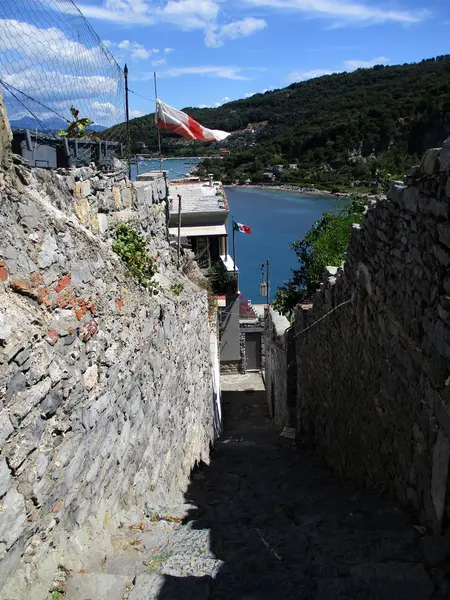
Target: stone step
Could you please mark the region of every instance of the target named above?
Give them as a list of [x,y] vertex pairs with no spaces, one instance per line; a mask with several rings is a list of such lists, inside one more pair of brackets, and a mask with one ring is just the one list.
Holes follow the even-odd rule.
[[75,574],[68,579],[65,593],[64,594],[64,600],[123,600],[127,593],[132,587],[132,581],[130,577],[122,575],[117,575],[102,573],[86,573],[82,574]]
[[208,600],[210,594],[211,580],[209,577],[196,578],[194,577],[173,577],[168,575],[150,574],[144,574],[137,577],[133,588],[129,596],[128,600]]

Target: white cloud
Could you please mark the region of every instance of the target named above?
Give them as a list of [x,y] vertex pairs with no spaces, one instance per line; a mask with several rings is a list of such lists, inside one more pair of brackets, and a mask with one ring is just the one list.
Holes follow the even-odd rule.
[[[86,17],[126,25],[146,25],[168,23],[184,31],[197,30],[203,30],[205,34],[205,42],[211,47],[222,46],[226,41],[249,35],[267,26],[266,20],[250,17],[223,25],[217,22],[220,9],[221,0],[161,0],[154,2],[147,0],[103,0],[101,6],[90,4],[78,4],[80,9]],[[62,7],[53,0],[47,0],[52,9],[76,15],[76,7],[66,6]],[[165,48],[166,54],[174,50],[171,48]],[[269,1],[271,0],[254,0],[258,2]]]
[[257,93],[258,92],[247,92],[244,94],[244,98],[247,98],[251,97]]
[[319,18],[325,18],[334,20],[339,19],[339,22],[333,25],[340,26],[346,23],[357,23],[368,24],[390,22],[394,22],[402,24],[410,24],[417,23],[422,21],[430,16],[430,12],[425,9],[398,10],[390,9],[372,4],[365,4],[350,0],[246,0],[250,5],[269,7],[275,9],[295,11],[305,13],[311,16]]
[[248,36],[267,27],[267,23],[265,20],[251,17],[220,26],[218,25],[214,25],[208,28],[205,32],[205,44],[209,47],[218,47],[223,46],[226,41]]
[[367,61],[361,60],[355,59],[357,60],[348,60],[344,61],[344,71],[350,71],[355,70],[361,68],[369,68],[381,64],[385,64],[389,63],[389,59],[383,56],[378,57]]
[[130,110],[130,115],[132,118],[136,118],[139,117],[144,116],[145,113],[139,110],[132,110],[131,112]]
[[216,102],[215,102],[214,106],[217,107],[218,107],[225,103],[230,102],[231,99],[229,97],[225,96],[220,101]]
[[166,54],[174,52],[174,48],[166,47],[168,48],[164,48],[163,52]]
[[350,72],[360,68],[369,68],[379,64],[385,64],[389,63],[389,58],[382,56],[369,60],[363,60],[355,59],[347,60],[339,67],[328,69],[317,69],[306,71],[291,71],[286,79],[291,82],[295,82],[302,81],[335,73]]
[[163,59],[152,60],[152,66],[160,66],[166,64],[167,61],[166,60],[162,58]]
[[141,44],[135,41],[131,41],[127,39],[117,43],[107,40],[108,44],[107,47],[114,53],[118,61],[122,61],[128,58],[135,61],[142,60],[147,60],[151,55],[159,52],[159,49],[147,49]]
[[[92,70],[97,65],[101,67],[99,63],[103,62],[104,67],[107,63],[106,57],[96,48],[87,48],[82,44],[67,37],[64,32],[55,27],[47,28],[40,28],[28,23],[11,19],[0,19],[0,53],[13,53],[14,61],[19,57],[29,64],[34,64],[37,50],[36,45],[38,44],[39,59],[41,63],[48,61],[55,67],[62,67],[66,70],[76,65],[82,64],[84,69]],[[27,60],[32,59],[33,63]],[[40,42],[45,39],[45,43]]]
[[101,117],[106,116],[115,116],[116,112],[116,107],[110,102],[101,102],[95,101],[90,104],[92,108],[97,115]]
[[[246,80],[250,78],[242,74],[244,71],[255,70],[260,70],[248,67],[226,66],[192,66],[190,67],[173,67],[159,73],[159,77],[179,77],[187,75],[196,75],[235,80]],[[153,79],[153,73],[142,73],[135,79],[144,81]]]

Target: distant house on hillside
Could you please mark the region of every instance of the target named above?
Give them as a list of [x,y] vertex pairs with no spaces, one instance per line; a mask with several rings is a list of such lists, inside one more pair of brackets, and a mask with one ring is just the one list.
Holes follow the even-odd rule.
[[220,148],[220,154],[225,155],[230,155],[231,153],[229,149],[225,148]]
[[298,170],[298,164],[294,163],[290,164],[289,165],[289,169],[294,170]]

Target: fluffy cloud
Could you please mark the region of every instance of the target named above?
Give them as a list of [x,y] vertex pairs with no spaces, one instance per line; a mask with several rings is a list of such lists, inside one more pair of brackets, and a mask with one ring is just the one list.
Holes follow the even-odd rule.
[[116,43],[109,40],[103,40],[104,45],[114,53],[119,61],[130,59],[135,61],[142,60],[146,60],[154,54],[158,54],[160,50],[156,48],[150,49],[145,48],[143,45],[135,41],[132,41],[125,39],[120,42]]
[[139,110],[132,110],[131,112],[130,110],[130,115],[132,118],[136,118],[139,117],[144,116],[145,113]]
[[168,48],[164,48],[163,51],[166,55],[167,54],[174,52],[174,48],[166,47]]
[[165,64],[166,64],[167,61],[163,58],[155,60],[152,60],[152,66],[161,66]]
[[369,68],[379,64],[385,64],[389,63],[389,59],[383,56],[378,57],[370,60],[366,60],[353,59],[344,61],[342,66],[330,69],[318,69],[306,71],[293,71],[288,75],[287,80],[291,82],[297,82],[335,73],[350,72],[360,68]]
[[216,25],[209,27],[205,32],[205,44],[209,47],[218,47],[223,46],[226,41],[248,36],[267,27],[267,23],[265,20],[251,17],[220,26]]
[[[80,9],[86,17],[126,25],[145,25],[163,23],[171,24],[182,30],[204,30],[206,44],[213,47],[222,46],[226,41],[249,35],[268,26],[265,20],[251,17],[223,25],[217,22],[220,10],[220,0],[163,0],[157,3],[146,0],[103,0],[102,6],[82,3],[78,5]],[[76,14],[75,9],[67,6],[62,7],[53,0],[48,0],[50,6],[55,10]],[[171,52],[173,48],[166,48],[165,53]]]
[[102,62],[104,67],[108,62],[98,48],[88,48],[79,42],[70,39],[59,29],[55,27],[47,28],[40,28],[28,23],[11,19],[0,19],[0,52],[10,56],[15,62],[18,58],[25,64],[34,64],[37,54],[41,63],[51,63],[54,67],[58,66],[66,69],[77,64],[82,64],[84,70],[90,70],[100,67]]
[[[251,78],[243,74],[243,72],[250,71],[259,71],[260,69],[249,67],[225,66],[212,66],[208,65],[206,66],[174,67],[159,72],[159,77],[168,77],[172,78],[190,75],[196,75],[235,80],[247,80]],[[153,79],[153,72],[148,72],[146,73],[142,73],[134,78],[137,81],[147,81]]]
[[349,23],[360,23],[365,24],[391,22],[403,24],[411,24],[420,22],[430,16],[429,11],[424,9],[399,10],[387,9],[383,6],[378,6],[374,4],[365,4],[350,0],[246,0],[249,5],[267,7],[278,10],[286,10],[304,13],[309,16],[334,20],[337,26]]

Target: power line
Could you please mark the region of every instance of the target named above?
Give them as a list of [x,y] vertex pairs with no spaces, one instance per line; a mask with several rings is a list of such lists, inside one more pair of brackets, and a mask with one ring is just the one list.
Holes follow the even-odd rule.
[[2,80],[0,80],[0,84],[2,84],[16,100],[20,104],[21,104],[26,111],[30,113],[37,122],[43,127],[44,131],[47,129],[42,121],[24,104],[9,88],[8,84],[7,84]]
[[14,86],[8,83],[4,82],[4,80],[0,79],[0,83],[4,85],[6,87],[14,89],[17,92],[21,94],[27,98],[28,99],[40,105],[47,110],[53,113],[60,118],[68,123],[70,123],[66,118],[56,111],[38,100],[30,96],[24,92],[18,89]]
[[133,93],[133,94],[153,103],[154,102],[157,100],[154,98],[148,98],[140,94],[129,88],[129,92]]

